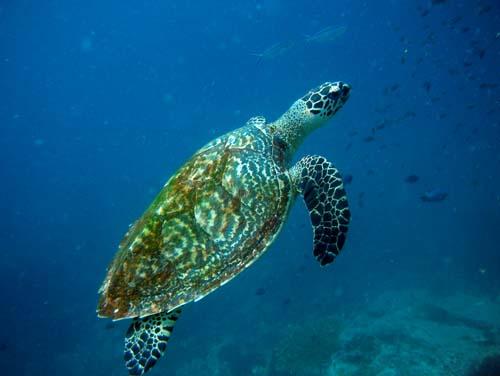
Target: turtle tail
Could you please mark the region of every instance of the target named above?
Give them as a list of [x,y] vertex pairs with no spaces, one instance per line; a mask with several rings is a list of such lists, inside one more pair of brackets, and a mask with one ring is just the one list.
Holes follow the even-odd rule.
[[180,315],[181,309],[178,308],[169,312],[164,312],[141,318],[135,318],[129,327],[125,337],[124,360],[130,376],[141,376],[152,368],[164,353],[175,323]]

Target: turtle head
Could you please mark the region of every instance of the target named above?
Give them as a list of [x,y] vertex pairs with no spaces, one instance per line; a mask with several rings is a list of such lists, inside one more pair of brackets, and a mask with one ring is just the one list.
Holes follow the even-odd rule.
[[349,98],[351,89],[348,84],[341,82],[327,82],[314,89],[309,91],[306,95],[294,102],[292,106],[274,123],[278,133],[288,146],[289,153],[292,154],[299,146],[305,137],[314,130],[322,126],[340,110]]
[[303,120],[303,124],[308,130],[312,130],[321,126],[324,124],[339,111],[348,100],[351,89],[349,85],[339,81],[334,83],[326,82],[318,87],[310,91],[300,99],[294,103],[292,107],[296,106],[299,113],[302,113]]

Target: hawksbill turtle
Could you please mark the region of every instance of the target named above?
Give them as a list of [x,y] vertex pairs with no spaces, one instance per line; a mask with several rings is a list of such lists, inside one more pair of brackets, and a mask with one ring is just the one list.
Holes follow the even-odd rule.
[[168,339],[181,312],[181,305],[199,300],[233,278],[259,258],[276,238],[296,197],[302,195],[309,213],[314,233],[313,255],[322,266],[333,262],[344,245],[350,219],[350,212],[340,172],[326,158],[319,156],[305,156],[291,167],[292,156],[308,134],[323,125],[339,111],[349,98],[350,86],[342,82],[326,82],[299,99],[276,121],[269,123],[262,117],[253,117],[243,126],[212,141],[198,151],[171,177],[146,211],[129,229],[121,243],[99,291],[98,316],[116,319],[133,318],[125,337],[124,361],[130,375],[142,375],[153,367],[165,351]]

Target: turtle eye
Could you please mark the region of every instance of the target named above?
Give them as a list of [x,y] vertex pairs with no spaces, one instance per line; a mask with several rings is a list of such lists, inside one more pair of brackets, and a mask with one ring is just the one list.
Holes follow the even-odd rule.
[[335,101],[339,98],[340,94],[340,91],[338,90],[334,90],[327,94],[326,97],[334,101]]

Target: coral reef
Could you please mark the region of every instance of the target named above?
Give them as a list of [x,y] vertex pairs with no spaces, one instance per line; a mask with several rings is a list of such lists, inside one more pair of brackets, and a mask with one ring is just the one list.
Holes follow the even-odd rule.
[[[479,376],[500,375],[500,335],[498,321],[500,310],[499,302],[459,293],[436,300],[434,295],[422,290],[388,291],[370,300],[362,307],[354,307],[351,315],[325,315],[316,311],[313,316],[302,319],[276,321],[268,320],[258,321],[248,336],[237,332],[231,337],[224,333],[212,341],[208,351],[203,351],[206,345],[200,345],[195,352],[205,354],[198,358],[184,362],[176,371],[175,376],[194,375],[219,376],[346,376]],[[191,350],[199,342],[187,343],[185,347]]]
[[291,325],[288,327],[284,336],[273,349],[270,374],[278,376],[312,375],[324,375],[331,362],[332,357],[339,348],[339,337],[343,326],[337,318],[331,317],[322,317],[318,318],[310,318],[306,321]]
[[229,343],[220,348],[219,357],[224,363],[227,368],[228,368],[231,375],[251,375],[256,368],[263,368],[266,363],[266,359],[265,354],[257,352],[258,347],[254,345],[241,343]]
[[191,376],[196,375],[219,376],[234,376],[225,364],[221,362],[217,355],[217,351],[213,351],[211,350],[205,357],[194,358],[188,362],[185,363],[175,371],[175,376]]
[[489,355],[485,357],[477,364],[472,365],[467,375],[468,376],[496,376],[500,375],[500,352],[495,354]]
[[[365,311],[361,310],[347,322],[340,339],[342,346],[336,353],[328,370],[328,376],[415,376],[419,375],[434,376],[448,375],[453,376],[475,376],[500,375],[493,358],[484,361],[484,365],[475,361],[487,354],[498,354],[499,342],[497,318],[499,310],[498,305],[483,298],[479,299],[460,293],[435,301],[432,296],[423,291],[415,290],[402,292],[387,292],[370,302]],[[486,373],[494,369],[495,373]]]

